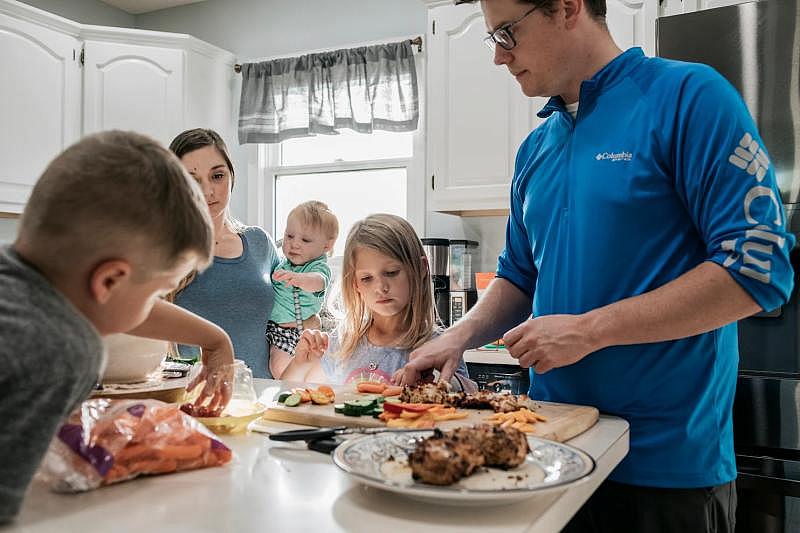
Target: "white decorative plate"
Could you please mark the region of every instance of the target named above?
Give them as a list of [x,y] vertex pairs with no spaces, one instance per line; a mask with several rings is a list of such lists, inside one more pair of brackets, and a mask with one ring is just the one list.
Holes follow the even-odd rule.
[[457,505],[470,505],[478,502],[500,504],[510,503],[564,487],[587,477],[595,468],[594,460],[587,453],[566,444],[530,436],[528,440],[530,451],[524,463],[518,467],[508,470],[493,468],[481,468],[471,475],[450,486],[435,486],[416,481],[412,478],[411,470],[407,463],[407,456],[415,449],[417,439],[431,435],[431,430],[417,432],[395,433],[380,433],[351,439],[338,446],[334,453],[334,463],[357,480],[368,485],[424,501]]

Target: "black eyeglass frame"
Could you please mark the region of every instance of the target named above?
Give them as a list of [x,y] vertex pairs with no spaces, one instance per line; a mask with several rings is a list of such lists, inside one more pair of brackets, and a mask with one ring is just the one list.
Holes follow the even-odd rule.
[[[503,25],[492,32],[488,36],[484,38],[483,42],[493,51],[495,50],[495,45],[499,45],[504,49],[509,51],[516,47],[517,43],[511,30],[513,26],[519,23],[538,8],[540,6],[534,6],[519,18]],[[508,41],[510,41],[510,46],[505,40],[506,36]]]

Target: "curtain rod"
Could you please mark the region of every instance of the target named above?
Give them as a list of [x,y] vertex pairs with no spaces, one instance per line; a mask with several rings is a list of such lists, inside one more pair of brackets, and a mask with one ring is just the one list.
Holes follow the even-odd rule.
[[[417,50],[418,52],[422,52],[422,48],[423,40],[422,36],[418,36],[409,40],[412,45],[416,45],[418,47]],[[236,73],[240,73],[242,68],[242,64],[235,64],[233,68]]]

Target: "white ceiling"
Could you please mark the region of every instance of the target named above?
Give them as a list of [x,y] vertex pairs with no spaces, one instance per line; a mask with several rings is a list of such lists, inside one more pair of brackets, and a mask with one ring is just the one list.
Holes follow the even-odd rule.
[[206,0],[100,0],[103,2],[132,14],[140,14],[172,7],[201,2]]

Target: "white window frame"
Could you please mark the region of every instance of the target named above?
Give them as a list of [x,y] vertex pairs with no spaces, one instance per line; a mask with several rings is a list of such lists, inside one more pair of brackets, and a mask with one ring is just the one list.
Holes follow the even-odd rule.
[[[425,235],[426,209],[427,205],[425,171],[425,53],[426,48],[420,53],[415,52],[415,64],[417,73],[419,100],[419,125],[412,135],[413,154],[411,158],[397,158],[361,161],[334,162],[322,164],[280,166],[280,143],[251,145],[248,146],[247,218],[248,224],[257,225],[265,229],[277,240],[282,237],[275,234],[276,225],[275,214],[275,183],[278,176],[301,174],[397,168],[405,168],[407,179],[406,218],[420,237]],[[364,46],[377,43],[354,44],[353,47]],[[382,42],[391,42],[390,38]],[[342,228],[343,233],[348,228]],[[373,193],[380,194],[381,190]]]

